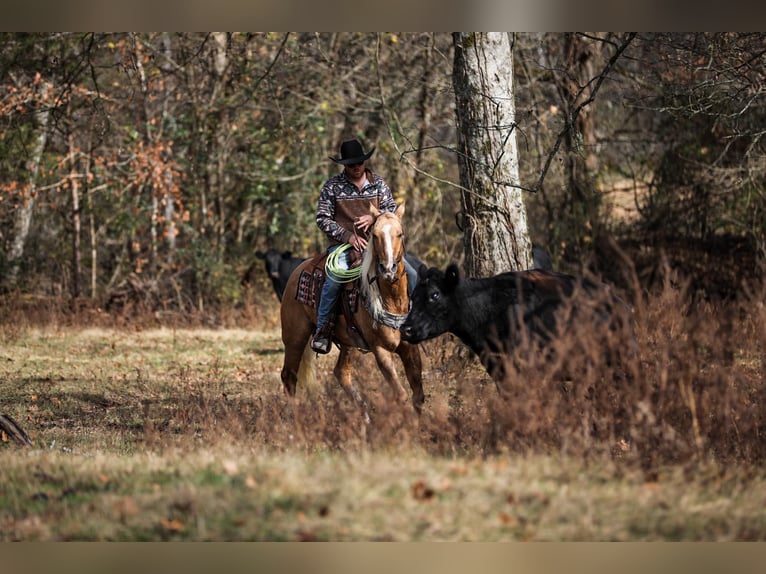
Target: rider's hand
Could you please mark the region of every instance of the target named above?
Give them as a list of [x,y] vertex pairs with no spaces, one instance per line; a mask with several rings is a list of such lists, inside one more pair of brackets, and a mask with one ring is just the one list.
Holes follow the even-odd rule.
[[366,233],[369,228],[373,222],[373,218],[371,214],[367,214],[354,218],[354,226],[358,229],[365,233]]
[[367,242],[362,236],[356,235],[352,235],[349,241],[353,248],[360,252],[364,251],[367,244]]

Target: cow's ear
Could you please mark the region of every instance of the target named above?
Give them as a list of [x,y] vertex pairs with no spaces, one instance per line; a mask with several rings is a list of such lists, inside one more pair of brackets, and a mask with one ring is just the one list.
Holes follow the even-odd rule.
[[447,267],[445,274],[445,290],[450,291],[454,290],[457,286],[459,282],[460,278],[460,274],[458,266],[454,262]]
[[259,259],[264,259],[265,257],[265,253],[259,250],[260,251],[256,251],[255,256]]
[[282,254],[282,259],[290,259],[292,256],[292,252],[290,251],[284,251]]

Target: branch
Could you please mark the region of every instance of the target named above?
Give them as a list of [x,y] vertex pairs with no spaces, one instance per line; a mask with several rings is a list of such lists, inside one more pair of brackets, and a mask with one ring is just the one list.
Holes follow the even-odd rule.
[[257,78],[251,91],[253,94],[257,89],[261,82],[267,78],[279,59],[289,38],[290,34],[288,31],[284,36],[275,56],[261,76]]
[[[414,148],[408,152],[402,152],[399,147],[393,132],[393,127],[384,114],[384,120],[389,133],[390,139],[394,148],[399,155],[400,161],[404,161],[416,172],[436,182],[445,184],[458,189],[467,193],[472,193],[472,191],[463,187],[459,184],[439,178],[420,169],[410,161],[404,159],[407,153],[417,152],[418,150]],[[398,133],[407,139],[402,128],[397,114],[393,109],[389,109],[385,97],[383,78],[381,74],[379,54],[380,46],[380,34],[378,34],[375,55],[375,62],[378,80],[379,96],[382,109],[389,112],[395,123]],[[437,148],[449,149],[449,151],[455,152],[455,150],[441,146],[431,146]]]
[[547,156],[546,160],[537,182],[531,191],[535,192],[540,190],[551,164],[553,159],[558,151],[565,136],[569,133],[573,126],[575,120],[583,108],[593,102],[597,93],[606,77],[622,54],[638,33],[630,33],[617,48],[615,52],[599,75],[597,76],[580,89],[573,99],[575,102],[588,86],[596,82],[588,98],[574,108],[571,113],[563,130],[559,133],[552,149]]

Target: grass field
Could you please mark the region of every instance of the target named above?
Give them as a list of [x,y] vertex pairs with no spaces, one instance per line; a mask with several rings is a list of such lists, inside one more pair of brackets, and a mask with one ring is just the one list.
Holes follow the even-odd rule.
[[279,376],[282,354],[279,326],[272,313],[250,328],[92,327],[51,322],[42,325],[10,320],[0,330],[0,412],[15,419],[32,437],[33,447],[18,446],[5,434],[0,445],[0,540],[157,541],[325,541],[449,541],[766,540],[766,478],[763,439],[763,315],[719,322],[720,311],[702,308],[691,316],[667,292],[640,309],[638,381],[613,387],[602,371],[565,382],[531,361],[504,401],[476,361],[448,337],[424,344],[426,407],[419,418],[409,405],[393,404],[369,354],[359,356],[359,384],[375,409],[369,426],[330,375],[335,353],[318,359],[318,384],[291,401],[283,394]]

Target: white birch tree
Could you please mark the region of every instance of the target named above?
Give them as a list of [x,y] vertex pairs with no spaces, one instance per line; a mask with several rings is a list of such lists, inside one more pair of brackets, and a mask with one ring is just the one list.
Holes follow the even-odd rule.
[[37,133],[31,155],[26,163],[29,178],[25,196],[20,200],[19,205],[14,214],[14,225],[13,236],[7,256],[9,265],[7,275],[4,282],[6,288],[12,289],[16,286],[20,266],[29,234],[33,214],[38,192],[38,178],[39,170],[49,133],[48,126],[51,113],[51,106],[49,102],[52,87],[49,82],[41,81],[35,85],[36,97],[36,108],[34,115]]
[[455,92],[458,134],[458,150],[462,203],[462,226],[464,234],[465,270],[469,276],[488,276],[504,271],[525,269],[532,266],[531,244],[528,232],[526,211],[519,182],[519,162],[516,138],[513,68],[513,38],[511,33],[453,33],[454,55],[453,84]]

